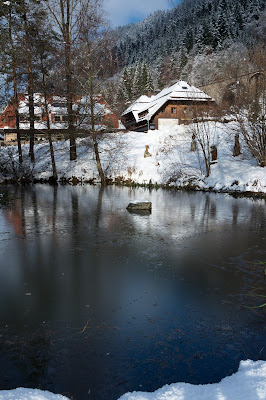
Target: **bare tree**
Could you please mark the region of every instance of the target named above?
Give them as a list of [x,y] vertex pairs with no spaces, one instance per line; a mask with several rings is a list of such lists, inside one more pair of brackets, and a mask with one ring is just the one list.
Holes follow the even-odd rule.
[[79,39],[79,28],[81,15],[80,10],[80,6],[81,0],[44,0],[44,3],[48,10],[51,18],[53,19],[61,35],[61,44],[64,50],[64,63],[66,90],[67,109],[68,121],[68,135],[70,142],[70,160],[74,160],[77,158],[75,132],[75,114],[73,108],[74,92],[73,78],[74,74],[73,65],[73,51]]
[[30,140],[29,151],[29,155],[32,163],[36,162],[35,161],[34,150],[34,84],[33,71],[32,48],[32,38],[30,34],[30,29],[28,19],[28,15],[30,7],[32,7],[32,4],[38,2],[37,0],[34,0],[31,5],[24,0],[21,0],[17,8],[20,16],[22,20],[22,24],[23,38],[22,37],[24,52],[25,50],[26,64],[27,83],[28,89],[28,96],[29,118],[30,127],[29,132]]
[[211,118],[209,109],[205,107],[202,111],[195,107],[194,112],[194,122],[190,129],[192,137],[193,144],[196,143],[196,151],[197,151],[200,169],[205,172],[205,176],[208,177],[211,171],[211,162],[217,159],[216,136],[216,122]]
[[237,131],[244,140],[253,156],[256,160],[258,165],[262,167],[266,167],[266,82],[266,50],[264,45],[261,44],[250,50],[248,62],[254,69],[256,66],[256,71],[250,78],[248,86],[240,86],[235,95],[235,101],[231,109],[235,116],[237,123]]
[[38,68],[39,74],[39,83],[38,81],[39,91],[43,94],[44,100],[44,114],[46,121],[49,146],[53,175],[52,177],[53,181],[57,181],[57,177],[58,178],[53,145],[52,140],[50,119],[49,116],[49,110],[48,99],[52,92],[52,83],[49,79],[49,70],[51,70],[53,66],[57,47],[56,46],[56,36],[50,24],[45,23],[47,24],[39,26],[36,30],[36,37],[35,41],[36,45],[35,52],[35,57]]
[[101,180],[101,184],[105,184],[106,178],[101,162],[99,148],[99,140],[101,136],[97,129],[97,108],[99,99],[98,95],[101,93],[102,85],[108,73],[108,70],[112,69],[112,56],[110,48],[110,41],[106,40],[109,33],[107,24],[104,19],[100,0],[91,0],[89,6],[87,1],[82,2],[80,26],[80,33],[79,66],[80,70],[79,77],[79,82],[83,92],[88,93],[88,100],[87,104],[89,117],[89,124],[92,135],[95,156],[98,172]]
[[16,124],[17,138],[18,149],[19,159],[19,163],[22,164],[23,160],[21,145],[20,125],[19,118],[19,111],[18,90],[18,86],[17,67],[16,56],[14,47],[12,27],[12,5],[10,1],[8,1],[4,3],[8,8],[8,23],[9,41],[11,56],[12,71],[13,89],[13,98],[15,113]]

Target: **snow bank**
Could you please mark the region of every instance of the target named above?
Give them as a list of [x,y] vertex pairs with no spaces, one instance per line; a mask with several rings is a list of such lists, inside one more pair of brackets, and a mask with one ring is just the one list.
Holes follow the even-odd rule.
[[[221,380],[221,382],[214,384],[198,385],[194,385],[186,383],[179,383],[167,385],[152,393],[136,392],[123,394],[119,400],[244,400],[266,400],[266,361],[255,361],[247,360],[241,361],[238,372]],[[19,389],[0,391],[0,400],[70,400],[64,396],[53,394],[47,391],[43,391],[35,389],[17,388]]]
[[244,400],[266,400],[266,361],[255,361],[247,360],[242,362],[241,360],[238,372],[221,380],[221,382],[214,384],[198,385],[194,385],[186,383],[181,383],[166,385],[160,389],[152,393],[136,392],[124,394],[119,400]]
[[[242,154],[233,158],[235,128],[232,122],[226,124],[210,122],[209,128],[213,135],[213,140],[210,144],[216,144],[218,151],[217,163],[211,165],[211,175],[206,179],[204,164],[201,153],[191,151],[192,125],[180,125],[146,133],[140,132],[122,132],[106,134],[99,144],[100,153],[103,169],[107,177],[113,180],[133,182],[139,184],[156,184],[161,185],[168,184],[175,187],[181,187],[188,186],[200,189],[212,189],[218,191],[229,191],[266,193],[266,168],[258,167],[255,160],[251,155],[244,142],[240,142]],[[99,183],[99,178],[93,150],[93,143],[88,139],[77,139],[77,148],[78,158],[74,161],[69,161],[69,142],[54,142],[55,159],[57,166],[58,177],[68,179],[75,177],[84,182],[93,180]],[[48,179],[52,174],[48,142],[35,145],[35,153],[36,163],[34,169],[35,178]],[[11,146],[0,148],[0,158],[3,160]],[[28,159],[28,145],[23,145],[24,159]],[[144,158],[145,147],[149,145],[149,151],[152,156]],[[12,146],[14,153],[17,147]]]

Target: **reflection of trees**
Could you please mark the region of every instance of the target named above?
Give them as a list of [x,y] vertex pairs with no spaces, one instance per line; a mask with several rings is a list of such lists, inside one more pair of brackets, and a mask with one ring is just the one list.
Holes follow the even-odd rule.
[[233,227],[236,227],[238,222],[239,208],[238,203],[234,202],[233,201],[232,208],[232,223]]
[[95,220],[96,232],[97,235],[98,233],[100,220],[102,208],[103,195],[104,191],[104,187],[102,184],[101,186],[98,193],[98,197]]
[[[129,309],[118,310],[120,306],[154,283],[153,293],[160,293],[162,273],[165,303],[173,295],[173,301],[186,298],[197,306],[198,300],[215,305],[222,295],[239,293],[242,279],[232,279],[232,255],[242,254],[249,243],[253,244],[256,239],[243,229],[250,217],[250,230],[265,238],[265,215],[264,204],[241,199],[237,201],[228,197],[204,193],[154,192],[150,194],[154,208],[150,217],[135,216],[126,212],[124,205],[126,199],[143,197],[143,191],[108,187],[47,187],[37,186],[32,189],[19,189],[18,195],[19,199],[14,205],[19,211],[27,229],[27,236],[15,244],[15,251],[19,252],[18,266],[21,276],[18,284],[14,281],[10,298],[6,296],[10,317],[18,326],[16,339],[8,335],[12,343],[10,350],[17,360],[10,361],[26,376],[20,384],[27,383],[38,386],[47,380],[46,371],[52,349],[47,328],[38,329],[44,320],[55,329],[60,326],[58,335],[69,338],[68,345],[61,342],[59,346],[69,347],[69,353],[63,359],[73,372],[73,360],[78,369],[80,362],[70,332],[64,327],[79,328],[75,332],[78,343],[85,335],[89,339],[81,343],[85,350],[81,357],[85,357],[86,345],[94,348],[90,353],[94,357],[97,351],[105,353],[104,333],[100,333],[102,340],[99,351],[99,326],[107,332],[107,325],[116,324],[128,317]],[[94,371],[96,378],[104,374],[97,364]],[[29,325],[28,330],[34,332],[33,336],[22,329],[25,324]],[[51,229],[43,229],[43,221],[47,221]],[[112,342],[115,335],[108,333],[106,337]],[[24,290],[31,292],[32,296],[24,297]],[[19,285],[24,301],[17,294]],[[136,312],[142,313],[136,302]],[[13,297],[12,309],[8,300]],[[1,311],[1,317],[8,315]],[[232,229],[232,223],[236,225],[236,229]],[[150,299],[145,304],[150,306]],[[28,286],[24,288],[25,281]]]
[[249,223],[249,232],[253,233],[254,232],[258,237],[258,241],[257,246],[262,245],[262,248],[265,247],[265,236],[266,222],[265,224],[266,219],[266,215],[265,202],[264,204],[260,202],[259,204],[254,203],[251,208]]
[[38,203],[35,188],[31,190],[31,194],[32,206],[34,218],[35,231],[36,237],[39,237],[39,232],[40,234],[39,228],[39,224],[38,207]]
[[57,217],[57,199],[58,185],[54,185],[53,188],[54,189],[53,193],[53,197],[52,210],[53,210],[52,215],[52,228],[53,236],[55,236],[56,227]]
[[11,330],[5,332],[1,332],[1,350],[6,356],[6,362],[9,367],[6,371],[2,369],[2,379],[5,383],[5,386],[15,387],[24,386],[33,387],[37,387],[41,388],[45,386],[45,379],[48,364],[51,358],[51,343],[50,332],[43,327],[42,327],[32,332],[24,332],[19,335]]

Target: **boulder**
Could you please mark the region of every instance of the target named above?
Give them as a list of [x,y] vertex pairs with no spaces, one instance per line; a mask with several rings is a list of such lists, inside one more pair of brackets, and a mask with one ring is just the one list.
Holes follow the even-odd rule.
[[152,203],[150,201],[142,200],[136,200],[131,202],[130,202],[126,208],[130,211],[150,211],[152,207]]

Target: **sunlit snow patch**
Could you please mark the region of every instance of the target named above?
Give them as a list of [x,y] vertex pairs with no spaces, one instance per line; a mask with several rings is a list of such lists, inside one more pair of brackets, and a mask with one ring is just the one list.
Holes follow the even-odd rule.
[[51,393],[51,392],[35,389],[17,388],[18,389],[10,390],[6,390],[0,391],[0,400],[69,400],[68,398],[62,395],[56,394]]
[[140,392],[126,393],[118,400],[244,400],[266,400],[266,361],[255,361],[247,360],[245,361],[241,361],[238,372],[221,380],[221,382],[214,384],[198,385],[194,385],[186,383],[181,383],[166,385],[152,393]]

